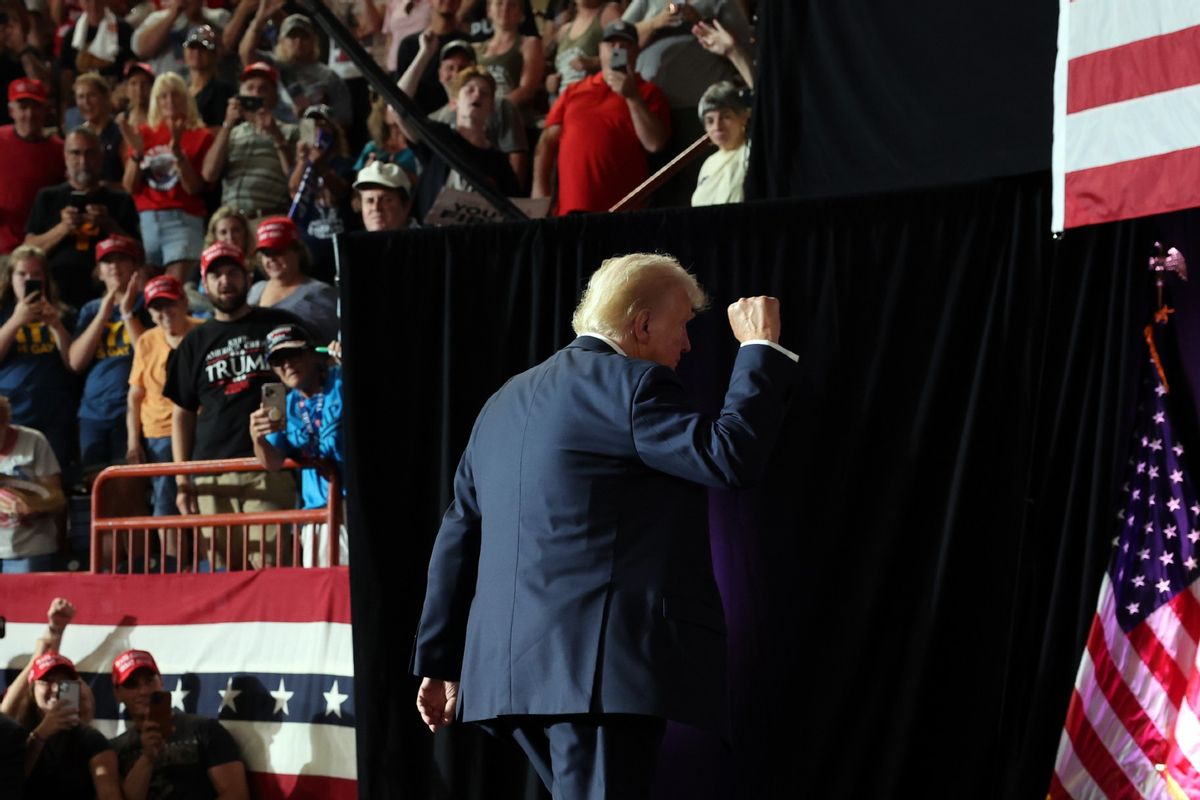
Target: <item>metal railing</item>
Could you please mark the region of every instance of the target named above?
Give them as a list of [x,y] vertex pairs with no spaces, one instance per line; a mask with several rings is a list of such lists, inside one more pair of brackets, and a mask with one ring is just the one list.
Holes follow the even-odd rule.
[[[326,564],[338,566],[341,513],[341,489],[336,471],[329,462],[285,460],[283,469],[316,468],[328,482],[328,505],[317,509],[290,509],[243,513],[191,514],[172,516],[104,516],[106,489],[116,481],[167,476],[265,472],[264,467],[254,458],[120,465],[107,467],[96,478],[92,490],[91,539],[91,572],[134,572],[135,565],[143,567],[137,572],[200,571],[301,565],[299,526],[314,525],[314,548],[319,537],[315,535],[316,526],[326,525]],[[157,571],[152,566],[153,544],[158,544]],[[257,540],[252,534],[253,528],[261,532]],[[167,569],[173,556],[173,569]]]

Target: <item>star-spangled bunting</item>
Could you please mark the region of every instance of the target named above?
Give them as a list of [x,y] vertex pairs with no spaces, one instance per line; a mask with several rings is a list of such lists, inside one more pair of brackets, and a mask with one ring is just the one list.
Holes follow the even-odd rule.
[[1186,463],[1191,454],[1172,429],[1166,391],[1154,366],[1148,367],[1126,481],[1121,488],[1122,507],[1116,513],[1117,534],[1112,541],[1112,553],[1064,726],[1047,800],[1107,800],[1111,798],[1183,800],[1200,796],[1200,672],[1197,668],[1197,643],[1200,637],[1200,506]]

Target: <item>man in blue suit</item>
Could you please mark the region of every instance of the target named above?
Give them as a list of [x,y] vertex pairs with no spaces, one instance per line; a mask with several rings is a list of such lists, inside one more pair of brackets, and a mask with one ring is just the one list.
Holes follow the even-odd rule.
[[786,397],[796,373],[796,356],[779,346],[779,302],[768,297],[743,298],[727,309],[732,331],[741,344],[721,413],[713,419],[692,410],[673,368],[690,348],[686,324],[708,301],[693,277],[668,255],[634,254],[607,260],[592,277],[572,321],[579,338],[544,362],[508,381],[481,410],[456,473],[453,499],[433,547],[425,603],[414,647],[412,673],[423,677],[416,704],[426,724],[434,732],[458,718],[513,737],[520,744],[556,800],[648,797],[667,719],[726,733],[725,623],[711,562],[705,486],[742,487],[761,474],[785,415]]

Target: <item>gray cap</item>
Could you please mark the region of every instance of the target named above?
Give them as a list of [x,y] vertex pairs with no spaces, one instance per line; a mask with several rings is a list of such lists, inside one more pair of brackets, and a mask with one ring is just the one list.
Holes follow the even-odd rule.
[[299,27],[301,27],[311,35],[315,36],[316,30],[312,21],[308,16],[296,13],[286,17],[280,27],[280,36],[285,37],[289,35]]

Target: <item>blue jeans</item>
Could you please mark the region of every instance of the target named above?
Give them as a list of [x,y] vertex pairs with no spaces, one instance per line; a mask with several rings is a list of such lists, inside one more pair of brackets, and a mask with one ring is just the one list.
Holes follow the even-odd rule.
[[178,209],[165,210],[151,210],[138,212],[146,263],[166,266],[178,261],[198,261],[201,255],[205,231],[204,220]]
[[[152,493],[153,515],[158,516],[178,515],[179,511],[176,505],[176,481],[174,476],[168,475],[152,478]],[[146,459],[148,463],[164,463],[173,461],[170,436],[162,437],[145,437],[145,444]]]
[[102,468],[115,463],[121,463],[125,460],[127,443],[126,432],[126,419],[124,415],[110,420],[79,419],[80,460],[85,472]]
[[56,553],[19,558],[0,559],[0,574],[24,574],[29,573],[58,571],[62,569],[60,556]]

